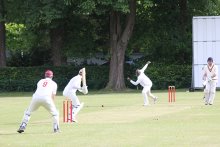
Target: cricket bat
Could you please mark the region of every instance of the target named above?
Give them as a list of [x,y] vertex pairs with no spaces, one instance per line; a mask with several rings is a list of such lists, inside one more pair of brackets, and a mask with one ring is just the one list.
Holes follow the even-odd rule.
[[82,70],[82,80],[83,86],[82,90],[83,88],[83,93],[86,94],[88,93],[88,91],[86,83],[86,71],[84,67]]

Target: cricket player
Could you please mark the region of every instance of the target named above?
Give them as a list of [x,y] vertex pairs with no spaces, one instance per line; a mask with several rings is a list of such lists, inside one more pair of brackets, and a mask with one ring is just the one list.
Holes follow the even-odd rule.
[[144,106],[148,106],[149,104],[148,96],[152,98],[154,100],[154,104],[156,102],[157,98],[157,97],[151,94],[152,81],[144,74],[144,71],[147,69],[148,65],[152,62],[148,61],[146,65],[141,69],[137,69],[136,71],[136,75],[138,78],[136,82],[135,82],[128,77],[127,79],[134,85],[138,85],[139,84],[143,87],[142,94],[144,98]]
[[76,116],[82,108],[84,104],[83,101],[81,104],[80,102],[77,96],[76,97],[76,92],[77,90],[85,94],[87,94],[88,90],[86,85],[85,84],[82,88],[81,86],[83,70],[81,69],[79,72],[79,74],[71,79],[65,88],[64,87],[63,96],[64,96],[69,99],[71,99],[73,105],[71,106],[73,107],[72,110],[72,120],[73,122],[77,122],[76,117]]
[[37,88],[34,94],[33,94],[31,102],[27,110],[25,111],[23,119],[19,129],[18,128],[17,132],[20,133],[24,132],[29,121],[31,116],[32,112],[36,111],[40,106],[42,106],[51,113],[51,114],[53,118],[53,129],[54,133],[59,132],[59,114],[55,106],[54,99],[55,101],[55,97],[57,90],[57,84],[52,80],[53,76],[53,72],[50,70],[46,70],[45,74],[45,78],[40,80],[37,84]]
[[216,91],[216,87],[218,80],[218,68],[213,62],[213,58],[211,57],[210,56],[207,60],[207,66],[204,67],[203,72],[204,72],[203,75],[203,80],[207,82],[202,83],[205,84],[204,95],[205,93],[205,105],[212,105],[214,101]]

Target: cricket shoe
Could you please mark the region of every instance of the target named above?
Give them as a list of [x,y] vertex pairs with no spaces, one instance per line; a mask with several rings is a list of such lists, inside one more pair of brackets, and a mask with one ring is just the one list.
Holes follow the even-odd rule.
[[72,119],[72,122],[77,123],[78,122],[76,118],[74,116]]
[[25,127],[24,126],[20,126],[20,128],[16,131],[19,133],[23,133],[25,129]]
[[54,133],[59,133],[62,132],[58,129],[54,129]]

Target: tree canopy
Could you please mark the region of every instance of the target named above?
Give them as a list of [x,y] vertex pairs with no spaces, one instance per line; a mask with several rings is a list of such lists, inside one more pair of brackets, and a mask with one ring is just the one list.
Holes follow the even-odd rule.
[[220,0],[202,0],[198,1],[186,0],[168,0],[164,1],[156,0],[57,0],[42,0],[38,1],[26,0],[21,1],[19,0],[0,0],[0,38],[1,44],[0,48],[1,62],[1,67],[6,64],[6,57],[5,59],[6,50],[11,55],[7,58],[7,66],[32,66],[49,64],[57,66],[66,64],[67,58],[84,57],[94,56],[98,52],[103,53],[110,62],[109,87],[113,89],[123,89],[124,85],[124,76],[123,67],[125,56],[134,53],[140,53],[150,60],[156,60],[160,62],[182,64],[190,64],[192,59],[192,17],[199,15],[220,15]]

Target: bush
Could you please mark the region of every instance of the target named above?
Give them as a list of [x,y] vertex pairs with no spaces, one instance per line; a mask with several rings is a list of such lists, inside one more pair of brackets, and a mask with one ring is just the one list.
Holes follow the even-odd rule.
[[[44,71],[47,69],[51,69],[54,73],[54,81],[57,82],[59,91],[62,91],[67,84],[71,78],[78,74],[80,67],[69,66],[55,67],[49,66],[45,66],[43,67],[11,67],[1,68],[0,71],[0,91],[33,91],[36,89],[36,85],[39,80],[44,77]],[[100,89],[105,87],[107,83],[108,79],[108,67],[100,66],[99,67],[95,66],[88,66],[87,68],[86,66],[87,78],[87,82],[90,90],[91,89]]]
[[[0,91],[33,91],[36,89],[36,85],[39,80],[44,77],[44,71],[47,69],[51,69],[54,73],[54,81],[56,81],[58,85],[58,90],[61,92],[72,77],[78,74],[80,67],[70,66],[55,67],[51,66],[44,66],[42,67],[8,67],[0,69]],[[174,85],[178,88],[186,88],[190,87],[191,79],[191,65],[173,65],[155,64],[151,64],[145,72],[153,82],[153,89],[167,89],[168,85]],[[109,73],[109,66],[86,66],[87,78],[87,82],[89,90],[94,89],[96,90],[105,88],[106,84],[107,85]],[[136,68],[137,69],[137,65],[133,66],[127,65],[125,67],[125,79],[129,76],[135,80],[136,80],[135,73]],[[137,88],[134,86],[126,80],[127,87],[132,88]],[[145,64],[140,63],[141,67]]]

